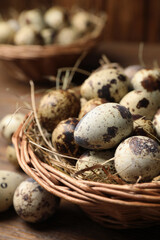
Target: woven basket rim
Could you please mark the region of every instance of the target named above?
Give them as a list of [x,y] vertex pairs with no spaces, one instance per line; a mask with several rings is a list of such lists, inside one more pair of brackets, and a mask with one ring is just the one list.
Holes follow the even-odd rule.
[[19,46],[8,44],[0,44],[0,58],[3,59],[13,60],[16,59],[30,59],[37,58],[50,57],[58,55],[65,55],[69,53],[73,54],[78,53],[82,51],[88,50],[94,46],[99,39],[104,29],[107,19],[107,15],[103,13],[100,14],[96,16],[95,14],[94,16],[97,21],[95,21],[96,25],[96,26],[92,32],[75,41],[74,43],[66,45],[55,44],[47,45],[31,45]]
[[[77,204],[94,220],[105,226],[108,226],[112,228],[129,228],[147,226],[149,220],[149,226],[153,224],[158,224],[160,217],[160,181],[143,183],[129,184],[124,184],[124,185],[104,183],[76,179],[39,160],[35,153],[33,151],[24,131],[24,125],[30,123],[33,119],[33,113],[26,116],[26,120],[22,123],[14,134],[12,140],[15,147],[19,164],[26,174],[34,179],[44,188],[48,191],[57,196],[75,204]],[[127,221],[120,216],[125,210],[129,216],[130,214],[130,209],[136,209],[136,214],[142,213],[142,218],[141,221],[131,222],[132,218],[131,215]],[[106,221],[106,216],[100,216],[104,214],[105,210],[104,206],[109,206],[113,211],[107,209],[107,210],[111,216],[111,220],[107,212],[108,219]],[[151,215],[147,222],[147,216],[144,217],[143,214]],[[113,212],[115,216],[113,220]]]

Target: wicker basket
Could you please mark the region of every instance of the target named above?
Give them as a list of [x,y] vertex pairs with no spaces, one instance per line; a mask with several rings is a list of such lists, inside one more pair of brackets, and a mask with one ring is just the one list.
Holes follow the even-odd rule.
[[160,224],[160,182],[129,184],[120,185],[118,184],[109,184],[83,180],[78,180],[64,173],[41,161],[39,159],[33,151],[24,131],[26,126],[31,126],[34,118],[31,114],[24,123],[19,128],[15,133],[13,137],[13,142],[15,146],[19,163],[24,172],[33,178],[48,191],[62,198],[80,206],[90,218],[104,226],[117,229],[124,228],[137,228],[146,227]]
[[1,76],[8,77],[14,80],[15,79],[20,81],[27,82],[31,80],[31,79],[35,82],[43,81],[49,76],[53,75],[55,76],[58,68],[65,67],[69,67],[73,66],[75,62],[81,54],[85,51],[89,52],[96,45],[100,39],[107,19],[106,14],[102,14],[96,15],[91,14],[94,19],[95,27],[93,31],[87,34],[71,44],[65,45],[61,45],[55,44],[43,46],[39,45],[21,46],[2,44],[0,46],[0,70]]

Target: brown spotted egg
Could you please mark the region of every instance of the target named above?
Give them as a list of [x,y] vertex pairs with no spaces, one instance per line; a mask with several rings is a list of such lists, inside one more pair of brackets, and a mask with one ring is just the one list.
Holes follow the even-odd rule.
[[135,120],[133,124],[133,135],[138,135],[147,136],[155,140],[156,138],[156,132],[154,128],[154,126],[151,120],[149,120],[144,118],[140,118],[136,120]]
[[77,117],[80,109],[80,102],[72,90],[53,90],[48,93],[44,95],[40,101],[40,103],[38,109],[38,116],[43,127],[47,129],[51,133],[55,127],[60,121],[68,118],[69,117]]
[[59,153],[71,156],[76,156],[80,154],[80,149],[79,145],[75,143],[74,138],[74,132],[75,128],[79,121],[77,118],[69,118],[67,119],[62,121],[57,125],[52,134],[52,143],[53,145]]
[[114,102],[119,102],[122,97],[128,92],[127,79],[127,77],[121,72],[115,69],[105,69],[98,71],[91,74],[84,82],[81,86],[80,93],[81,91],[81,96],[89,100],[97,97],[106,99],[107,101]]
[[137,180],[144,181],[150,181],[156,176],[160,174],[160,151],[159,144],[155,141],[152,139],[145,136],[134,136],[124,140],[124,141],[120,143],[115,152],[115,167],[117,172],[123,180],[133,183],[137,182]]
[[79,119],[81,119],[84,115],[90,111],[95,108],[95,107],[107,102],[105,99],[101,98],[94,98],[90,100],[85,103],[81,109],[79,115]]
[[28,178],[24,181],[16,188],[13,199],[13,205],[16,212],[23,220],[34,223],[37,222],[41,222],[47,219],[54,214],[59,204],[59,198],[52,194],[47,191],[39,185],[36,181],[31,178]]
[[24,176],[23,176],[18,173],[11,171],[4,170],[0,170],[0,212],[6,211],[7,210],[12,206],[13,202],[13,196],[16,189],[19,184],[24,180]]
[[132,116],[128,109],[120,104],[114,103],[105,103],[96,107],[85,115],[79,122],[75,129],[74,134],[74,138],[77,144],[85,148],[90,149],[107,149],[112,148],[118,144],[119,142],[130,134],[131,134],[133,127],[133,123]]
[[[79,171],[83,171],[84,169],[92,167],[98,164],[104,164],[105,171],[102,167],[96,168],[95,167],[94,171],[98,176],[107,178],[107,173],[113,174],[117,171],[115,171],[114,162],[113,160],[107,162],[107,160],[109,160],[114,157],[114,152],[113,150],[95,151],[88,150],[83,154],[80,157],[77,161],[76,164],[76,170]],[[83,174],[84,176],[89,177],[93,175],[93,170],[87,170],[83,172]],[[104,163],[105,161],[105,165]]]
[[137,90],[146,90],[148,92],[152,92],[157,90],[160,91],[160,69],[156,69],[158,68],[154,69],[143,69],[137,72],[134,76],[131,81],[131,85],[132,84],[134,89]]
[[160,138],[160,109],[159,108],[154,116],[153,121],[154,122],[152,122],[156,132],[159,138]]
[[157,91],[150,93],[149,93],[145,91],[134,90],[128,93],[121,99],[120,104],[124,106],[129,109],[134,119],[136,119],[143,116],[144,117],[147,119],[152,119],[158,108],[160,103],[159,104],[160,93]]

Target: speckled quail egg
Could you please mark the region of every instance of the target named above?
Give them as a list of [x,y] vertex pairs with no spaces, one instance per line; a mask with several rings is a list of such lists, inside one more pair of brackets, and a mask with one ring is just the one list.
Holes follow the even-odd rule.
[[81,109],[79,115],[79,119],[80,119],[86,114],[97,106],[98,106],[107,102],[105,99],[101,98],[94,98],[86,102],[82,108]]
[[43,40],[43,43],[46,45],[52,44],[54,42],[56,33],[54,30],[55,29],[48,28],[44,28],[46,29],[42,29],[40,33]]
[[55,6],[50,8],[45,12],[44,16],[44,20],[47,25],[52,28],[56,30],[58,30],[62,28],[65,24],[66,16],[66,12],[64,8],[57,6]]
[[54,131],[53,130],[57,125],[60,121],[66,119],[70,117],[77,117],[79,112],[80,107],[80,103],[79,99],[75,96],[74,91],[70,90],[53,90],[44,95],[40,101],[38,108],[38,115],[41,123],[44,128],[45,128],[50,132]]
[[154,128],[154,126],[151,120],[149,120],[144,118],[140,118],[136,120],[133,123],[133,135],[138,135],[147,136],[155,140],[156,138],[156,132]]
[[11,27],[9,23],[5,22],[1,21],[3,22],[0,22],[0,44],[9,44],[13,42],[14,32],[14,31]]
[[125,68],[124,69],[124,74],[128,77],[128,81],[129,89],[133,89],[133,87],[131,81],[131,80],[134,76],[139,70],[144,69],[144,67],[140,65],[130,65]]
[[148,92],[152,92],[157,90],[160,91],[160,69],[156,69],[158,68],[154,69],[143,69],[138,71],[134,76],[131,81],[131,85],[132,84],[134,89],[137,90],[146,90]]
[[0,170],[0,212],[6,211],[7,210],[12,206],[13,202],[13,197],[15,190],[20,183],[24,180],[24,176],[20,175],[20,174],[15,172],[4,170]]
[[115,69],[120,71],[121,72],[125,71],[124,70],[124,69],[119,63],[113,62],[108,62],[110,63],[103,64],[92,72],[96,72],[104,69]]
[[159,108],[154,116],[153,121],[153,123],[152,121],[155,130],[159,138],[160,138],[160,110]]
[[15,147],[14,148],[13,144],[11,144],[7,146],[6,151],[6,157],[8,161],[16,167],[19,167],[19,164],[17,158]]
[[127,79],[127,77],[122,73],[115,69],[105,69],[91,74],[84,82],[81,86],[80,93],[81,91],[81,96],[89,100],[96,97],[103,98],[104,98],[108,101],[113,102],[119,102],[122,97],[128,92]]
[[17,31],[14,37],[14,44],[17,45],[32,45],[41,44],[42,40],[40,37],[31,26],[25,25],[27,26],[24,26]]
[[80,149],[79,145],[75,143],[74,138],[74,132],[75,128],[79,121],[77,118],[69,118],[67,119],[62,121],[57,125],[53,131],[52,136],[52,143],[53,145],[57,150],[60,153],[71,156],[78,156],[80,153]]
[[50,193],[43,188],[35,181],[31,178],[27,178],[25,181],[21,182],[21,184],[16,188],[13,199],[13,205],[16,212],[22,219],[28,222],[32,222],[32,223],[45,221],[47,219],[54,214],[59,204],[59,198],[58,198],[54,195]]
[[94,26],[93,22],[93,18],[91,14],[90,15],[87,11],[81,10],[73,14],[70,20],[71,24],[78,32],[83,34],[87,32],[92,30]]
[[56,38],[56,42],[59,44],[64,44],[64,45],[73,43],[78,37],[77,33],[74,28],[68,27],[64,27],[66,28],[61,29],[57,35]]
[[1,119],[0,124],[0,131],[3,137],[9,142],[11,142],[11,139],[13,134],[17,129],[19,126],[23,121],[25,117],[25,115],[21,113],[16,113],[14,114],[8,114],[4,117]]
[[120,143],[115,152],[115,167],[117,172],[123,180],[133,183],[137,182],[137,180],[146,181],[150,181],[156,176],[160,173],[160,151],[159,144],[155,141],[152,139],[145,136],[134,136],[127,139]]
[[119,142],[130,134],[131,134],[133,127],[133,123],[132,116],[128,109],[120,104],[114,103],[105,103],[98,106],[89,112],[80,120],[75,129],[74,134],[75,141],[81,146],[88,149],[107,149],[115,147]]
[[44,28],[45,26],[45,25],[42,13],[40,9],[31,9],[33,10],[29,10],[21,12],[19,16],[19,23],[21,27],[26,26],[24,25],[28,25],[32,26],[33,29],[38,32]]
[[157,91],[151,93],[145,92],[147,91],[132,90],[132,91],[128,93],[121,99],[120,104],[128,108],[132,115],[134,119],[145,116],[144,117],[147,119],[152,119],[158,108],[160,103],[159,104],[160,93]]
[[[94,169],[95,174],[101,177],[107,177],[107,173],[114,174],[116,171],[114,165],[114,160],[106,162],[108,160],[109,160],[114,157],[114,152],[113,150],[95,151],[88,150],[83,154],[80,157],[77,161],[76,164],[76,170],[79,171],[86,169],[86,168],[94,166],[98,164],[102,164],[105,162],[107,163],[105,163],[104,167],[106,171],[104,171],[102,167],[101,167]],[[83,174],[84,176],[89,177],[93,175],[93,171],[91,170],[87,170],[83,172]]]

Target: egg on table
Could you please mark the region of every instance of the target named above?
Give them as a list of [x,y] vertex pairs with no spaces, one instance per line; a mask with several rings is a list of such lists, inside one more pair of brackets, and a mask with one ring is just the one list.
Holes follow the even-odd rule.
[[115,152],[115,167],[117,172],[123,180],[127,181],[128,182],[135,183],[139,180],[144,181],[150,181],[155,177],[160,174],[160,148],[158,143],[152,139],[145,136],[134,136],[124,140],[124,141],[120,143]]
[[128,108],[132,115],[134,119],[136,119],[140,117],[144,117],[147,119],[151,120],[156,112],[158,108],[160,105],[159,99],[160,97],[160,92],[156,91],[155,91],[151,93],[145,91],[137,90],[132,90],[132,91],[128,93],[121,99],[120,104]]
[[126,137],[131,134],[133,127],[133,122],[131,114],[127,108],[117,103],[105,103],[96,107],[85,115],[79,122],[76,127],[74,132],[74,136],[76,143],[85,148],[90,149],[107,149],[115,147],[120,141]]
[[32,222],[32,223],[45,221],[47,219],[52,216],[55,212],[59,204],[59,198],[52,194],[47,191],[39,185],[36,181],[31,178],[28,178],[25,180],[16,188],[13,199],[13,205],[16,212],[22,219],[28,222]]
[[41,99],[38,108],[38,116],[43,127],[47,129],[50,132],[54,131],[53,130],[57,125],[60,121],[66,119],[70,117],[77,117],[79,112],[80,106],[80,101],[76,96],[72,90],[52,90],[44,95]]
[[127,77],[121,72],[115,69],[105,69],[98,71],[91,74],[84,82],[81,86],[80,93],[81,91],[81,96],[89,100],[97,97],[106,99],[107,101],[114,102],[119,102],[124,95],[128,92],[127,79]]
[[23,176],[18,173],[12,171],[4,170],[0,170],[0,212],[2,212],[7,210],[12,206],[13,202],[13,196],[16,189],[19,184],[24,180],[24,176]]
[[0,124],[0,131],[3,137],[10,143],[11,141],[12,136],[14,132],[18,129],[19,126],[23,121],[25,117],[25,115],[21,113],[17,113],[13,114],[8,114],[1,119]]

